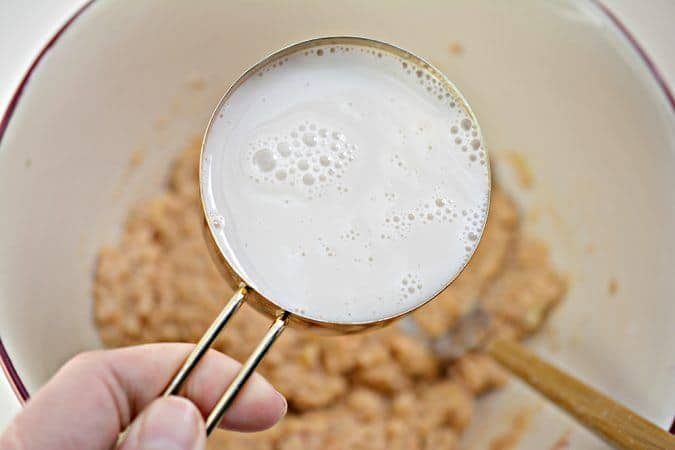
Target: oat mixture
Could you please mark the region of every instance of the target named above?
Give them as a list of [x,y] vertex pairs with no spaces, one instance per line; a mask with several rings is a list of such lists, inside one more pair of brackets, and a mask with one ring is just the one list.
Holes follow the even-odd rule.
[[[484,354],[470,352],[449,366],[438,359],[423,342],[406,334],[396,324],[376,331],[351,336],[323,337],[288,328],[258,370],[289,399],[289,413],[274,429],[254,434],[219,432],[210,440],[209,449],[311,450],[316,449],[455,449],[462,431],[471,423],[474,404],[481,396],[503,385],[507,379],[499,367]],[[170,173],[165,193],[141,204],[130,213],[118,245],[101,249],[94,282],[95,319],[105,345],[112,347],[160,341],[197,341],[232,293],[213,264],[202,238],[198,178],[199,142],[195,141],[176,161]],[[537,330],[551,309],[565,294],[565,280],[552,268],[545,245],[522,235],[517,208],[507,194],[497,188],[493,192],[490,215],[484,237],[470,264],[458,279],[436,299],[413,315],[418,324],[431,335],[441,335],[478,300],[493,316],[497,332],[522,339]],[[215,348],[238,359],[245,359],[271,322],[244,305],[216,343]]]

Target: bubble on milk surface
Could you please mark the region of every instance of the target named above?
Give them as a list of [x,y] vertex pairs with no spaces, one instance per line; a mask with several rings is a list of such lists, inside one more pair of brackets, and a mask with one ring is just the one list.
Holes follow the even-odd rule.
[[406,299],[411,296],[417,295],[424,287],[419,275],[415,273],[409,272],[401,277],[399,292],[400,290],[400,298]]
[[224,228],[225,224],[225,218],[220,214],[214,211],[212,211],[208,213],[208,218],[211,225],[217,230]]
[[276,166],[276,157],[269,148],[261,148],[254,153],[252,159],[253,163],[259,171],[264,172],[269,172],[273,170]]
[[[358,147],[350,141],[344,132],[306,119],[292,128],[285,133],[260,137],[250,144],[249,158],[251,178],[258,183],[292,186],[305,195],[317,198],[325,194],[328,187],[335,185],[356,158]],[[337,192],[347,192],[341,188]],[[301,136],[300,140],[293,139]]]

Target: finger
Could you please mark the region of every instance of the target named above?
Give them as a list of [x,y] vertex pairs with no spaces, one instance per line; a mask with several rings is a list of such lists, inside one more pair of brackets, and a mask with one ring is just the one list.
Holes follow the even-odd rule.
[[204,450],[206,440],[205,425],[200,412],[191,401],[180,397],[161,398],[154,401],[132,422],[127,435],[118,450]]
[[[10,447],[24,450],[79,450],[83,448],[108,450],[120,432],[153,400],[158,397],[193,346],[188,344],[152,344],[113,350],[84,353],[69,361],[28,403],[24,409],[10,425],[9,434],[23,446]],[[276,423],[285,413],[286,403],[282,396],[259,375],[253,375],[226,415],[222,423],[229,428],[246,431],[263,429]],[[240,366],[230,358],[215,351],[209,351],[188,380],[184,391],[204,415],[209,412]]]
[[[123,386],[132,408],[131,415],[133,416],[153,400],[159,396],[193,347],[189,344],[153,344],[143,346],[123,348],[109,351],[112,369],[118,376],[118,380]],[[263,377],[256,373],[250,379],[232,406],[226,413],[221,423],[222,427],[239,431],[257,431],[268,428],[276,423],[286,413],[286,400]],[[193,401],[206,418],[240,367],[240,363],[221,353],[210,349],[188,379],[181,393]],[[178,347],[182,350],[169,353],[165,349]]]

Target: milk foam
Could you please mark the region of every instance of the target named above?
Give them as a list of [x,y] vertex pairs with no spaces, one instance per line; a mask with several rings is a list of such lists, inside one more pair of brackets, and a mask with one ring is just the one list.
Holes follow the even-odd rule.
[[287,55],[268,64],[239,86],[220,107],[207,134],[201,165],[202,194],[211,229],[219,246],[238,273],[260,293],[290,311],[311,319],[340,323],[360,323],[380,320],[412,309],[444,288],[461,270],[477,247],[488,212],[490,178],[486,153],[478,127],[460,95],[434,73],[386,51],[351,45],[324,45]]

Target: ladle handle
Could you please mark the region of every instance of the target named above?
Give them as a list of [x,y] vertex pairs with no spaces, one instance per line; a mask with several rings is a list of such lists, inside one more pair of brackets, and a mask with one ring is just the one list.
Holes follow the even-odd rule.
[[276,340],[281,334],[286,325],[289,313],[284,311],[275,321],[269,329],[261,341],[249,357],[244,363],[237,374],[219,400],[209,415],[206,422],[206,430],[208,436],[216,428],[222,419],[225,413],[245,384]]
[[675,450],[675,437],[642,417],[575,378],[563,372],[539,358],[520,344],[512,340],[496,339],[487,345],[487,352],[503,366],[574,417],[581,423],[617,448],[629,450]]
[[226,305],[195,346],[162,394],[164,397],[178,394],[180,388],[191,372],[211,346],[219,334],[230,319],[243,303],[246,293],[246,286],[241,286],[232,296]]
[[[244,363],[209,415],[206,422],[207,435],[211,433],[219,424],[227,410],[268,351],[284,329],[290,313],[284,312],[277,318],[261,341],[249,357]],[[178,394],[182,385],[213,343],[227,323],[243,303],[247,290],[243,284],[233,295],[188,356],[179,370],[162,393],[164,397]]]

